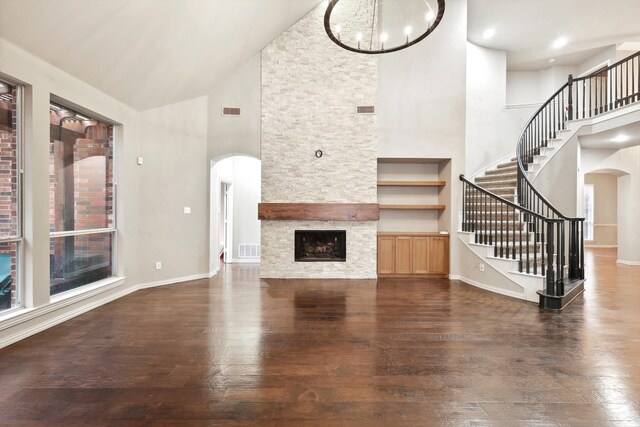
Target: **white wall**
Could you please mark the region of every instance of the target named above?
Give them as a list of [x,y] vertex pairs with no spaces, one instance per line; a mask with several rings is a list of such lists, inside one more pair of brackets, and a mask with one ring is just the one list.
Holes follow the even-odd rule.
[[[235,153],[248,155],[258,158],[260,157],[261,113],[260,55],[258,54],[218,85],[216,90],[208,94],[208,158],[213,159],[221,156]],[[222,116],[222,107],[241,107],[241,115],[238,117]]]
[[507,109],[505,105],[507,89],[506,52],[484,48],[471,43],[467,43],[466,146],[466,175],[470,176],[498,160],[515,154],[518,139],[523,128],[535,109],[530,107]]
[[[9,321],[0,321],[0,346],[75,315],[136,289],[138,285],[153,282],[172,282],[185,277],[203,277],[208,273],[206,236],[207,222],[206,102],[201,98],[140,113],[0,38],[0,73],[26,84],[25,114],[28,120],[25,126],[24,235],[25,247],[24,279],[26,286],[25,305],[36,310],[29,311],[30,321],[21,313]],[[49,193],[48,156],[49,124],[49,103],[51,93],[121,124],[116,130],[116,151],[118,192],[117,274],[127,279],[63,303],[49,304]],[[163,270],[154,270],[155,260],[163,260]],[[189,216],[183,214],[183,206],[190,206],[193,213]],[[137,155],[146,158],[142,167],[136,164]]]
[[578,215],[578,188],[582,188],[582,181],[578,181],[579,161],[579,143],[577,137],[572,137],[553,157],[539,173],[532,182],[535,188],[553,205],[565,216],[573,217]]

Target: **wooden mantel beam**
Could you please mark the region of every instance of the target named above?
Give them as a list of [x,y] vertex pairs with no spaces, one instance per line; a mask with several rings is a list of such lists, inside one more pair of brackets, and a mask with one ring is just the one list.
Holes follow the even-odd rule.
[[379,205],[376,203],[304,203],[259,203],[258,208],[258,219],[263,220],[299,220],[322,221],[375,221],[379,220]]

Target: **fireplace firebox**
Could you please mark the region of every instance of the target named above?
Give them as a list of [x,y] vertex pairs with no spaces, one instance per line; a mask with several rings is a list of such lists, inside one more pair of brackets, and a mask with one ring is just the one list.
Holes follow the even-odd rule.
[[295,262],[346,262],[346,230],[295,230]]

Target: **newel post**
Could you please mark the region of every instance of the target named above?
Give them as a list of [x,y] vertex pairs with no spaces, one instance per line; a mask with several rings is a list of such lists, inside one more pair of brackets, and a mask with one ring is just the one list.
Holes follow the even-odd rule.
[[572,95],[573,75],[569,73],[568,80],[568,120],[573,120],[573,99]]

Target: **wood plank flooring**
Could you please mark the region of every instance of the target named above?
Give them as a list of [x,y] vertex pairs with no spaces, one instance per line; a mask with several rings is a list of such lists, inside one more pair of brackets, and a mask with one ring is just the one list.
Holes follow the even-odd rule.
[[640,426],[640,267],[615,265],[615,250],[589,250],[586,293],[562,313],[540,312],[536,305],[493,294],[453,280],[383,280],[379,281],[259,280],[257,266],[233,266],[215,278],[137,292],[0,351],[0,425],[31,426],[73,425],[84,426],[190,425],[345,426],[525,426]]

